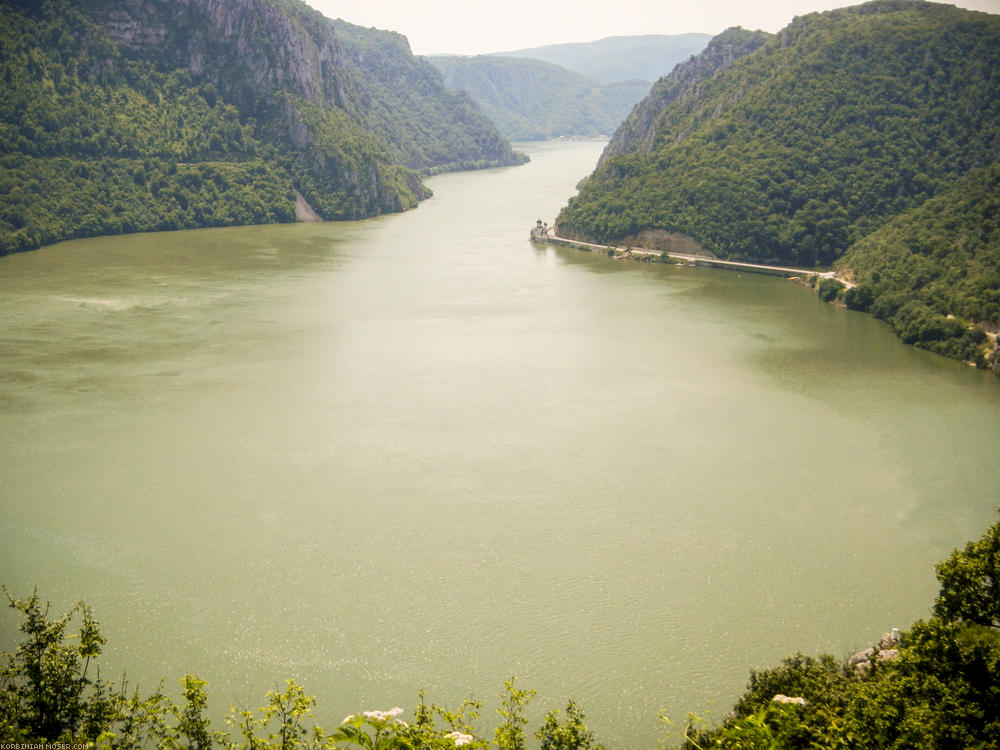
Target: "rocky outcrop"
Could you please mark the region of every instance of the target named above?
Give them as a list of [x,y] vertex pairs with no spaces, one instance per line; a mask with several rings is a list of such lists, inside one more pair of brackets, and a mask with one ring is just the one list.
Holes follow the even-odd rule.
[[899,628],[894,628],[881,637],[878,647],[871,647],[855,653],[849,657],[846,664],[848,669],[859,675],[867,674],[875,663],[887,662],[898,658],[900,652],[899,647],[901,640]]
[[804,697],[790,697],[779,693],[773,697],[772,702],[786,704],[804,706],[808,705],[808,703]]

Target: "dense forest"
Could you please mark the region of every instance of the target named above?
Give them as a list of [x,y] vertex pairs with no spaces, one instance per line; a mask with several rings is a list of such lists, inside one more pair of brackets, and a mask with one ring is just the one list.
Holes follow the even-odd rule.
[[526,58],[512,58],[489,55],[471,56],[435,56],[427,59],[441,71],[447,86],[464,90],[475,100],[506,137],[516,140],[537,140],[565,136],[606,136],[613,132],[630,111],[647,93],[650,84],[643,81],[629,81],[602,83],[548,62]]
[[[390,81],[373,91],[373,78],[360,76],[350,54],[362,45],[365,36],[342,27],[343,44],[333,23],[298,0],[238,0],[224,4],[190,0],[173,3],[47,0],[0,0],[0,254],[30,249],[67,238],[126,232],[295,220],[296,191],[325,219],[359,218],[409,208],[428,195],[420,176],[439,170],[523,162],[467,97],[446,90],[437,71],[410,56],[405,40],[369,34],[368,47],[388,50],[381,78]],[[421,97],[401,96],[408,86],[391,83],[412,75],[421,74]],[[380,126],[389,107],[406,127],[406,137]]]
[[987,358],[984,354],[994,344],[1000,325],[1000,162],[958,179],[953,186],[918,207],[891,220],[888,224],[855,243],[837,263],[843,275],[857,285],[840,293],[848,308],[869,312],[888,322],[904,341],[950,357],[992,367],[1000,375],[1000,357],[994,349]]
[[[907,341],[985,366],[989,341],[968,327],[995,328],[998,260],[993,214],[970,201],[948,209],[931,199],[962,195],[955,183],[968,177],[970,189],[982,189],[1000,155],[1000,17],[917,0],[880,0],[858,6],[800,17],[772,38],[752,40],[749,32],[731,30],[709,45],[704,53],[660,82],[615,137],[600,165],[557,218],[560,235],[627,246],[652,229],[687,235],[718,257],[804,267],[839,265],[862,284],[853,294],[834,289],[832,295],[859,309],[868,309],[893,323]],[[942,290],[957,273],[969,277],[946,295]],[[877,270],[876,265],[910,265],[906,273]],[[907,295],[933,281],[939,283],[917,299]],[[953,220],[964,227],[961,239],[952,236]],[[728,42],[730,55],[719,55],[722,41]],[[920,223],[908,235],[902,223]],[[872,258],[881,252],[893,255],[881,262]],[[957,271],[968,260],[976,267]]]
[[[794,655],[775,668],[752,672],[746,691],[720,726],[709,726],[693,715],[679,724],[660,716],[672,739],[688,750],[723,749],[936,750],[943,748],[1000,749],[1000,521],[937,566],[940,589],[930,619],[915,623],[909,631],[886,633],[878,644],[841,661],[829,656]],[[312,718],[316,700],[294,681],[267,693],[262,707],[232,706],[227,719],[228,732],[211,727],[206,682],[191,674],[180,679],[182,701],[176,702],[161,686],[146,695],[101,675],[97,663],[106,641],[91,610],[82,602],[61,616],[52,617],[36,591],[20,600],[7,593],[9,606],[20,615],[21,642],[12,653],[0,653],[0,742],[90,742],[107,749],[143,747],[242,750],[357,747],[373,750],[470,747],[524,750],[529,743],[527,708],[534,693],[508,679],[495,715],[492,737],[481,729],[480,702],[466,701],[454,711],[427,704],[421,692],[407,720],[401,707],[350,714],[330,732]],[[564,711],[550,710],[533,734],[542,750],[604,750],[586,725],[584,711],[570,698]]]

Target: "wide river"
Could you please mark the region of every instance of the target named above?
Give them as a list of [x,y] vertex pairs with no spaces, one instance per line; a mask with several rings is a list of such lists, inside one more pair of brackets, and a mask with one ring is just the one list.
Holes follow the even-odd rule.
[[[658,709],[680,722],[688,711],[719,720],[744,687],[750,669],[770,666],[796,651],[843,656],[927,615],[937,589],[933,565],[996,520],[1000,416],[1000,379],[902,345],[876,320],[824,304],[801,286],[771,276],[627,262],[528,242],[536,218],[551,221],[600,154],[601,142],[521,144],[533,159],[527,166],[434,177],[435,196],[413,211],[368,221],[162,233],[76,241],[0,260],[0,581],[16,596],[38,589],[60,611],[81,597],[92,605],[109,641],[103,672],[152,688],[161,675],[172,692],[185,672],[206,678],[215,721],[232,704],[262,705],[264,692],[294,677],[319,699],[315,715],[328,728],[357,710],[402,705],[410,718],[421,687],[432,701],[456,706],[466,696],[484,701],[481,729],[491,737],[505,677],[539,692],[531,708],[532,733],[544,712],[576,699],[602,742],[613,748],[652,748],[662,734]],[[6,611],[0,621],[5,649],[15,641],[15,619]]]

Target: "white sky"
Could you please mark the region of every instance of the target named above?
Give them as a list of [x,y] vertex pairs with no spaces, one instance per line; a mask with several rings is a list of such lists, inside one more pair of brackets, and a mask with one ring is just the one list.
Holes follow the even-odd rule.
[[[586,42],[617,35],[700,33],[716,34],[732,26],[776,32],[788,24],[794,16],[854,4],[848,0],[683,0],[305,0],[309,4],[330,18],[340,18],[351,23],[396,31],[408,37],[415,54],[479,54],[568,42]],[[951,5],[1000,14],[1000,0],[959,0]]]

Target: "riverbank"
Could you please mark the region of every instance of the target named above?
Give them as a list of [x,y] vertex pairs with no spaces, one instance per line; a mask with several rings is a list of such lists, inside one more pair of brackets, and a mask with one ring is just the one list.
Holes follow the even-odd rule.
[[650,262],[661,262],[691,265],[698,265],[783,276],[792,279],[799,279],[813,277],[834,279],[846,288],[853,288],[853,284],[845,279],[837,277],[836,271],[823,271],[723,260],[709,254],[687,254],[632,247],[622,247],[610,245],[603,245],[559,237],[554,226],[542,232],[532,231],[532,241],[571,247],[586,251],[603,253],[612,258]]
[[[822,301],[848,309],[853,309],[849,303],[849,291],[857,286],[853,281],[833,270],[824,271],[722,260],[710,254],[688,254],[633,247],[624,247],[592,243],[560,237],[555,226],[549,227],[540,223],[531,232],[531,239],[535,242],[571,247],[588,252],[597,252],[615,259],[703,266],[781,276],[814,290]],[[1000,341],[996,332],[981,324],[973,327],[983,330],[985,334],[984,345],[975,360],[959,357],[950,357],[971,366],[990,370],[1000,378]],[[917,344],[918,348],[933,349]]]

